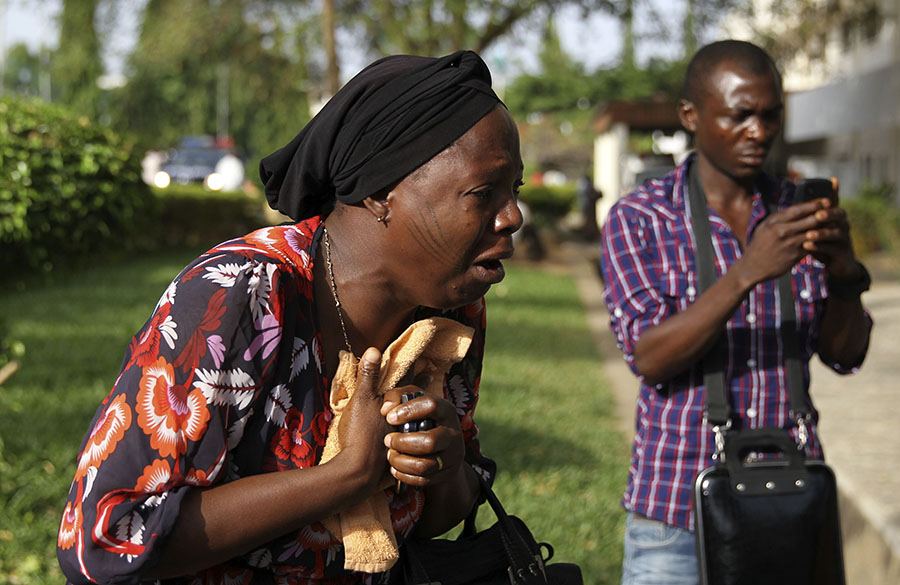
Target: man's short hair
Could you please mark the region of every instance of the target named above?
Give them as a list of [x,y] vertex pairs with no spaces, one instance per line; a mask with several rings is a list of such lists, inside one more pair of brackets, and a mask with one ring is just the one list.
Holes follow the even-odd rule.
[[687,68],[683,90],[683,98],[697,105],[706,93],[708,76],[721,64],[727,62],[740,67],[743,72],[754,75],[773,74],[780,87],[781,77],[772,58],[761,48],[749,42],[734,40],[725,40],[708,44],[697,51],[689,63]]

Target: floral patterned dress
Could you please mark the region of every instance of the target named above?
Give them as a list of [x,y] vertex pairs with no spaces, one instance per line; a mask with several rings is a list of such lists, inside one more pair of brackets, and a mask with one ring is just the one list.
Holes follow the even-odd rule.
[[[191,489],[220,484],[251,475],[314,466],[320,459],[332,413],[313,295],[313,266],[323,218],[315,217],[296,224],[265,228],[213,248],[190,264],[166,289],[149,320],[132,340],[116,383],[94,416],[80,452],[58,535],[58,557],[65,574],[72,583],[99,582],[134,583],[155,563],[179,513],[180,502]],[[377,580],[372,576],[343,570],[343,546],[319,523],[313,523],[233,560],[171,583],[210,584],[250,584],[362,583]],[[419,318],[441,315],[475,328],[475,337],[466,358],[449,371],[444,385],[447,398],[457,406],[467,448],[467,460],[484,476],[493,473],[493,462],[481,456],[472,415],[477,401],[484,342],[484,300],[453,311],[420,310]],[[410,488],[398,496],[393,490],[385,490],[398,542],[411,532],[424,507],[424,492]]]

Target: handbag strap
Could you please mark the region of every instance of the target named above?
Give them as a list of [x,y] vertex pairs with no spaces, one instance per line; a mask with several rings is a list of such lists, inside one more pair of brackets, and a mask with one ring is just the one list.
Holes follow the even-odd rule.
[[[480,474],[476,473],[484,500],[488,502],[497,518],[500,528],[501,540],[507,555],[509,563],[509,575],[511,585],[523,585],[533,583],[547,583],[544,564],[552,555],[552,548],[548,547],[550,552],[546,560],[542,556],[539,549],[536,554],[528,544],[524,535],[519,532],[520,529],[506,512],[492,488]],[[459,537],[475,534],[475,519],[479,505],[477,503],[466,519],[463,531]],[[528,537],[533,541],[533,537],[529,533]]]
[[[788,387],[792,416],[797,421],[800,432],[801,447],[805,447],[807,438],[806,423],[810,417],[803,391],[803,379],[800,364],[800,354],[793,294],[791,272],[787,271],[777,279],[781,326],[779,327],[786,372],[786,383]],[[719,276],[715,266],[708,207],[704,191],[695,160],[690,165],[688,171],[688,196],[691,212],[691,221],[696,247],[696,266],[700,294],[708,289]],[[715,428],[729,428],[731,423],[730,406],[725,388],[722,353],[721,333],[713,346],[703,358],[704,383],[707,389],[706,412],[707,421]],[[769,215],[777,209],[774,201],[766,197],[766,205]]]
[[480,473],[476,473],[480,488],[481,496],[474,506],[465,520],[464,528],[461,535],[474,535],[477,531],[475,524],[477,513],[481,503],[486,500],[494,512],[498,520],[503,524],[509,526],[511,522],[508,515],[497,497],[490,486]]

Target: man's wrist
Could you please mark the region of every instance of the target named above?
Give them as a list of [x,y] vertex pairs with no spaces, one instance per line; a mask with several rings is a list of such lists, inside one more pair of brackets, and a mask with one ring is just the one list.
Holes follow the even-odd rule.
[[826,264],[827,276],[833,280],[848,282],[854,282],[862,278],[865,269],[862,265],[851,253],[847,255],[831,259]]
[[856,274],[847,278],[841,278],[830,273],[826,274],[826,282],[829,293],[829,296],[844,300],[857,300],[861,294],[869,289],[871,284],[871,276],[863,264],[857,261],[853,261],[856,266]]

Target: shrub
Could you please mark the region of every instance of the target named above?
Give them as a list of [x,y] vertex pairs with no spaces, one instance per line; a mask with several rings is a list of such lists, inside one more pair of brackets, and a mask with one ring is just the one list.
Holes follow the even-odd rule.
[[0,267],[9,273],[22,269],[49,272],[55,264],[126,243],[124,236],[135,229],[152,204],[152,194],[140,177],[140,156],[131,143],[104,127],[93,124],[86,118],[77,116],[61,107],[36,100],[0,99]]
[[538,223],[543,225],[552,224],[565,216],[575,208],[576,196],[574,186],[563,186],[559,187],[543,185],[532,186],[526,185],[520,189],[520,199],[528,204]]
[[900,211],[893,202],[893,187],[889,185],[874,186],[869,184],[859,192],[856,198],[842,201],[841,205],[846,209],[851,227],[851,234],[855,252],[861,257],[876,252],[900,253]]
[[142,249],[155,249],[165,246],[212,246],[226,240],[241,236],[268,223],[264,214],[266,203],[260,192],[249,194],[242,192],[209,192],[199,185],[174,185],[165,189],[153,189],[157,202],[157,211],[152,225],[143,230],[139,244]]

